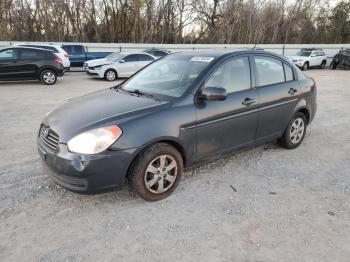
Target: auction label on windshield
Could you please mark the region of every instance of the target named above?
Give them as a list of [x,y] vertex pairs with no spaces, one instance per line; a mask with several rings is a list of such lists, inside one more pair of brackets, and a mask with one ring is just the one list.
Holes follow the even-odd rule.
[[197,56],[193,57],[192,57],[191,61],[202,62],[206,62],[208,63],[210,62],[215,58],[213,57]]

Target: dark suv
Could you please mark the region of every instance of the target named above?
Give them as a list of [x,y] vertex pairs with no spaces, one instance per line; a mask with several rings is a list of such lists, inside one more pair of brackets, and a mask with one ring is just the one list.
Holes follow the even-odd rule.
[[64,68],[62,64],[62,60],[50,50],[37,48],[21,47],[11,47],[0,50],[0,80],[6,81],[13,80],[22,80],[29,79],[27,80],[39,79],[43,83],[49,85],[55,84],[58,76],[63,76],[64,72]]
[[52,112],[43,120],[38,133],[38,150],[43,161],[52,171],[48,172],[57,183],[74,190],[82,191],[122,186],[126,177],[133,190],[146,200],[153,201],[166,197],[175,189],[181,178],[183,168],[213,157],[220,157],[224,154],[263,144],[277,139],[283,147],[290,149],[298,147],[304,139],[307,127],[314,118],[316,111],[316,86],[314,80],[305,76],[294,64],[284,57],[264,51],[250,50],[233,52],[224,51],[198,52],[187,52],[169,55],[145,67],[120,85],[72,100]]

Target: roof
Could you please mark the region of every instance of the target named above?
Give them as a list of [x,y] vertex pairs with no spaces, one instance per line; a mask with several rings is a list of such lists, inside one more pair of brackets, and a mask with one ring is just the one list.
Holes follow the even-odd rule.
[[43,48],[29,47],[25,46],[11,46],[4,48],[0,49],[0,50],[11,49],[21,49],[36,50],[50,52],[51,52],[53,51]]

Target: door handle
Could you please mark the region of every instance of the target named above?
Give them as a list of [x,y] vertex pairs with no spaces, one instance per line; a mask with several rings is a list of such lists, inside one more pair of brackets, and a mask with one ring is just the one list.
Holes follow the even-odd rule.
[[293,94],[297,93],[298,90],[293,88],[289,88],[291,89],[287,92],[291,95],[295,95]]
[[249,106],[255,103],[257,101],[255,99],[247,98],[242,102],[242,105]]

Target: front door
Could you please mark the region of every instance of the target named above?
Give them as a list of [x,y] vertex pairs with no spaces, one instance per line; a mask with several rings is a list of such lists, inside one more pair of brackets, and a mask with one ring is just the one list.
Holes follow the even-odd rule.
[[240,56],[231,58],[218,67],[203,85],[202,88],[211,87],[221,87],[225,88],[228,94],[226,100],[222,101],[203,101],[197,99],[196,103],[197,131],[197,157],[199,159],[223,152],[226,152],[253,144],[258,122],[257,109],[259,102],[257,91],[251,86],[251,79],[250,60],[248,56]]

